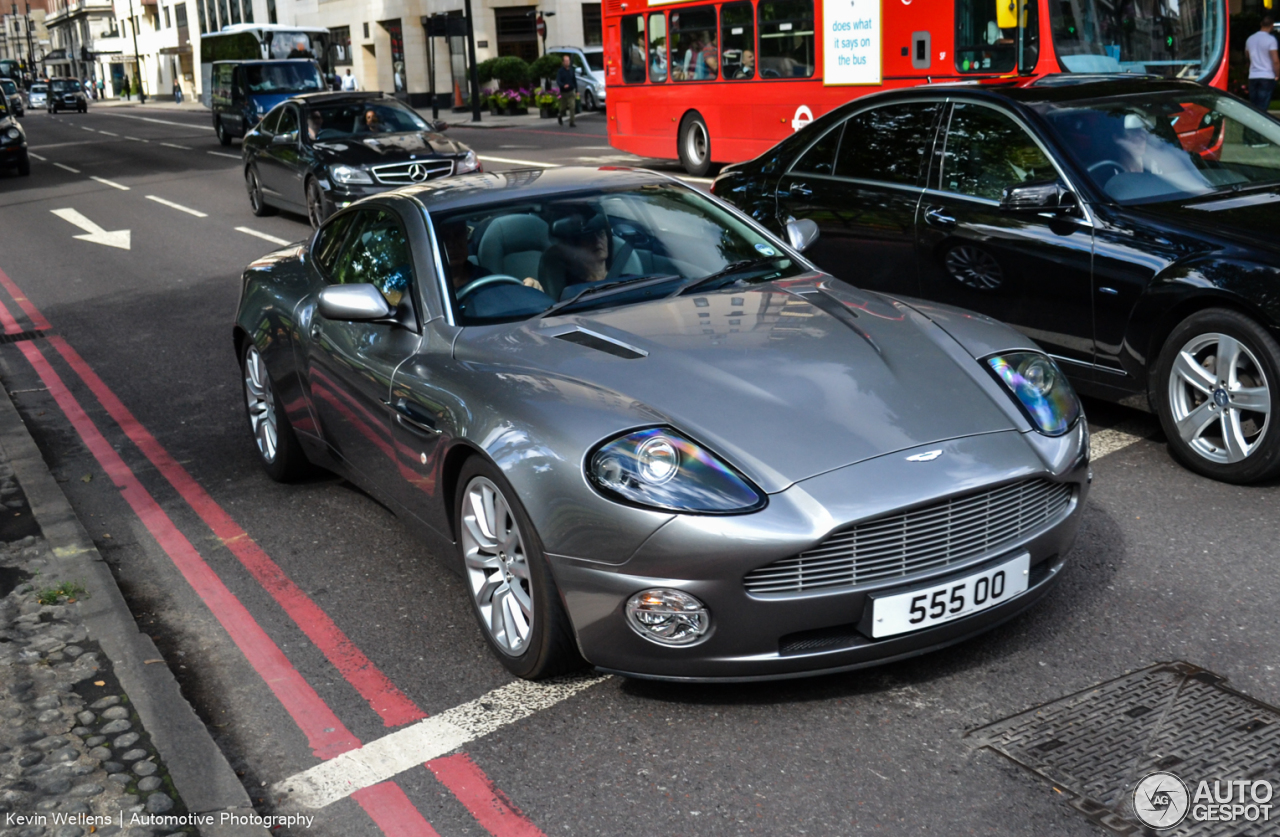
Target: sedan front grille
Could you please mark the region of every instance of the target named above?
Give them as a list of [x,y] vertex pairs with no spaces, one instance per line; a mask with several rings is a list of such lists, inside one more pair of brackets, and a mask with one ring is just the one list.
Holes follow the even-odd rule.
[[792,593],[823,588],[846,587],[909,574],[951,564],[994,551],[1063,518],[1070,508],[1073,492],[1072,485],[1034,479],[952,499],[912,511],[871,520],[832,534],[822,544],[797,556],[780,560],[749,572],[744,580],[747,591],[754,594]]
[[379,183],[390,185],[408,185],[450,175],[453,171],[453,160],[431,160],[420,162],[413,161],[373,167],[372,171],[375,178]]

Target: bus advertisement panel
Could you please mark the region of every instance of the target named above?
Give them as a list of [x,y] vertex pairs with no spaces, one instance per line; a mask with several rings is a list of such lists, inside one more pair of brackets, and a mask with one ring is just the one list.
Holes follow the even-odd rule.
[[850,0],[727,0],[718,3],[659,0],[605,0],[605,45],[609,137],[613,147],[646,157],[679,159],[691,174],[704,175],[712,165],[753,158],[816,117],[857,96],[884,89],[933,83],[952,83],[1015,75],[1130,73],[1196,79],[1225,89],[1228,0]]

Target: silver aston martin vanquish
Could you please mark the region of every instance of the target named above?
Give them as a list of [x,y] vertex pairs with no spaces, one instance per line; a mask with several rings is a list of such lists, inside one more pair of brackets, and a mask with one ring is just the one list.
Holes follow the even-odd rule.
[[855,668],[941,648],[1008,620],[1043,596],[1063,568],[1089,484],[1088,435],[1078,399],[1054,362],[1025,337],[989,319],[959,310],[867,293],[816,270],[800,253],[817,233],[811,222],[792,223],[781,241],[731,207],[666,177],[642,171],[563,168],[461,177],[379,195],[337,212],[306,242],[266,256],[247,268],[234,332],[252,437],[268,474],[286,481],[317,465],[341,473],[385,503],[461,572],[485,640],[513,674],[536,679],[585,663],[627,675],[676,679],[755,679]]

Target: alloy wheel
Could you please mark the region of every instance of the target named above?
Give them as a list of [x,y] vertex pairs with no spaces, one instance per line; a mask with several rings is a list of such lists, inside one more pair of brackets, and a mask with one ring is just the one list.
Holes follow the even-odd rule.
[[262,207],[262,196],[261,189],[256,172],[252,168],[246,172],[247,188],[251,205],[251,209],[255,214],[259,213]]
[[245,395],[251,429],[260,454],[268,464],[275,460],[278,448],[278,429],[273,390],[265,362],[256,346],[250,346],[245,355],[244,373]]
[[461,535],[464,561],[469,585],[486,630],[496,646],[506,655],[514,657],[524,653],[533,635],[535,617],[531,576],[527,552],[516,518],[502,493],[491,480],[478,476],[467,485],[463,501]]
[[998,262],[988,253],[980,248],[969,245],[960,245],[950,250],[945,257],[945,264],[949,273],[963,285],[979,290],[993,290],[1000,287],[1004,282],[1003,272]]
[[1181,439],[1198,455],[1216,464],[1233,464],[1243,461],[1257,450],[1268,430],[1271,399],[1268,383],[1262,366],[1249,348],[1232,336],[1220,333],[1202,333],[1189,340],[1178,352],[1168,378],[1168,395],[1172,418]]

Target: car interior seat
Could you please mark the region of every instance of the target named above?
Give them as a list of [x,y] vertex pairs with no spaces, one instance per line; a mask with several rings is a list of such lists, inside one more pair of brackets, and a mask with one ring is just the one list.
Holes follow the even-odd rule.
[[532,215],[510,215],[494,219],[486,228],[480,241],[477,253],[479,264],[492,273],[511,275],[520,279],[536,277],[543,254],[550,244],[547,221]]

